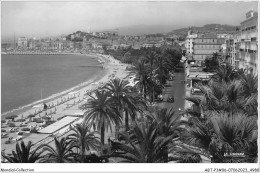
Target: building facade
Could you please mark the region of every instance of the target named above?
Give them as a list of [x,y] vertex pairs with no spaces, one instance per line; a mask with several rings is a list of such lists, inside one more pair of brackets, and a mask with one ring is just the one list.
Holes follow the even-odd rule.
[[240,36],[238,35],[234,35],[230,38],[226,39],[226,51],[227,61],[233,68],[238,69],[239,67],[239,57],[240,41]]
[[26,37],[19,37],[18,39],[18,43],[17,44],[18,48],[25,49],[27,49],[28,45],[28,41]]
[[194,42],[195,38],[199,37],[198,36],[197,34],[191,32],[193,31],[189,30],[188,34],[185,41],[185,46],[187,50],[187,54],[193,54],[194,50]]
[[221,46],[224,42],[224,39],[217,38],[217,36],[201,36],[203,37],[195,38],[194,39],[194,46],[193,59],[195,60],[195,64],[199,66],[203,66],[204,62],[207,57],[212,57],[213,53],[215,53],[220,52],[221,48]]
[[250,10],[250,11],[246,13],[246,20],[242,22],[241,23],[241,39],[239,57],[239,68],[245,69],[249,73],[253,73],[257,74],[258,68],[257,69],[258,57],[258,13],[252,10]]

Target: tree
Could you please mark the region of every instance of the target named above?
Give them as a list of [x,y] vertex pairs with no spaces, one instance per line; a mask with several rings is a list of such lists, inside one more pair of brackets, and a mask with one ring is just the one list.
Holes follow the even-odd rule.
[[146,97],[147,91],[147,87],[151,82],[149,78],[148,79],[151,69],[146,65],[144,60],[139,60],[137,61],[133,64],[133,68],[131,69],[132,73],[134,73],[136,76],[136,80],[138,80],[138,84],[140,89],[140,91],[143,95],[145,99]]
[[173,161],[176,163],[201,163],[202,161],[201,155],[203,155],[205,156],[203,152],[197,148],[193,147],[179,141],[174,140],[170,145],[169,148],[169,161]]
[[209,81],[208,85],[198,84],[197,86],[200,90],[202,94],[202,97],[201,95],[197,95],[185,98],[187,99],[185,100],[191,101],[200,108],[200,110],[204,112],[206,111],[210,112],[211,111],[226,111],[228,112],[243,111],[243,105],[244,105],[246,101],[243,96],[241,92],[241,82],[237,80],[235,80],[229,83]]
[[166,162],[168,161],[168,157],[167,146],[170,142],[172,138],[172,136],[167,137],[163,137],[158,135],[156,126],[157,126],[156,122],[149,123],[147,122],[141,122],[136,124],[134,128],[130,130],[129,135],[130,136],[124,135],[125,139],[128,144],[121,143],[117,142],[112,142],[112,151],[120,150],[121,152],[120,153],[116,152],[110,156],[112,157],[118,157],[124,159],[120,162],[137,163],[161,163]]
[[140,111],[139,105],[142,103],[136,99],[137,95],[133,93],[133,90],[128,81],[118,79],[118,78],[110,80],[106,85],[105,88],[106,89],[111,93],[111,100],[113,101],[117,108],[117,110],[122,116],[124,110],[125,112],[125,122],[126,130],[130,129],[129,128],[128,117],[129,119],[128,114],[130,112],[135,113],[136,111]]
[[42,145],[43,149],[43,152],[47,152],[45,156],[45,157],[42,158],[41,162],[52,163],[70,163],[75,161],[75,159],[74,159],[76,155],[73,151],[73,148],[77,146],[73,145],[73,141],[69,140],[68,140],[64,137],[62,137],[59,141],[57,137],[55,137],[54,140],[55,147],[50,146],[52,145],[44,144]]
[[215,73],[212,77],[213,80],[220,82],[229,82],[235,79],[236,79],[237,75],[236,71],[234,70],[230,64],[225,64],[218,66],[214,72]]
[[91,125],[96,124],[98,129],[101,131],[101,142],[104,146],[104,142],[105,128],[107,131],[109,127],[112,132],[112,124],[119,125],[122,121],[122,117],[116,108],[116,106],[112,100],[111,99],[111,93],[107,91],[103,90],[102,91],[96,90],[95,92],[95,96],[89,96],[91,97],[88,103],[82,105],[81,109],[86,110],[87,110],[84,115],[87,122],[89,122]]
[[12,156],[7,156],[3,154],[2,155],[8,162],[13,163],[34,163],[38,161],[42,158],[41,153],[42,155],[42,152],[38,152],[38,149],[31,151],[33,145],[31,141],[28,142],[26,146],[22,140],[19,144],[19,142],[16,143],[16,151],[12,151]]
[[258,79],[257,75],[251,74],[245,74],[243,75],[242,75],[241,79],[241,83],[243,87],[242,88],[243,92],[242,90],[244,96],[247,97],[249,97],[258,92]]
[[93,149],[97,150],[100,149],[101,144],[98,137],[95,136],[96,132],[95,131],[93,132],[90,131],[90,126],[85,122],[87,121],[84,121],[79,124],[77,124],[73,127],[71,127],[74,133],[67,136],[67,139],[73,141],[73,145],[74,145],[78,148],[80,148],[81,161],[83,161],[85,156],[85,151],[88,150]]
[[218,66],[219,66],[218,57],[216,56],[211,57],[213,58],[207,57],[205,60],[205,64],[206,70],[207,72],[211,72],[215,71]]
[[253,134],[257,129],[256,117],[249,117],[245,114],[241,113],[216,112],[211,116],[205,116],[208,118],[204,119],[193,118],[192,125],[188,127],[187,132],[188,143],[195,146],[203,148],[204,150],[212,155],[212,162],[230,162],[230,160],[223,154],[228,153],[228,154],[233,153],[239,153],[247,151],[251,145],[251,142],[256,138]]
[[169,109],[165,108],[154,107],[152,110],[151,115],[150,113],[149,118],[151,118],[151,121],[155,121],[157,124],[157,128],[158,132],[161,136],[165,136],[166,137],[175,134],[175,136],[178,136],[177,132],[182,129],[180,126],[181,125],[185,123],[180,120],[180,119],[182,115],[181,114],[177,114],[173,108],[173,107]]

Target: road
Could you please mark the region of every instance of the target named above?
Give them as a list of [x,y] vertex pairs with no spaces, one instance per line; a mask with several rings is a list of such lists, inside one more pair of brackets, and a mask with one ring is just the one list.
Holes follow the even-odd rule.
[[[185,74],[182,72],[177,72],[179,73],[174,73],[175,77],[173,81],[168,81],[167,85],[168,86],[164,88],[163,94],[163,98],[164,98],[163,102],[158,105],[161,107],[169,108],[173,107],[176,111],[180,108],[183,110],[184,110],[185,96],[185,85],[183,82],[185,79]],[[170,96],[170,95],[174,96],[175,101],[172,103],[167,103],[166,101],[168,96]]]

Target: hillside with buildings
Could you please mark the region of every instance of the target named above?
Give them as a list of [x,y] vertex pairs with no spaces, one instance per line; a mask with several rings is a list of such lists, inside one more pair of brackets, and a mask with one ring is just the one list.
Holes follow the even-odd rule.
[[176,35],[186,33],[185,40],[183,44],[183,48],[185,49],[188,60],[192,61],[193,65],[198,66],[205,67],[205,60],[212,58],[213,56],[217,56],[218,61],[221,63],[228,63],[235,69],[245,69],[249,73],[253,73],[257,74],[258,53],[257,47],[258,33],[257,29],[258,25],[258,21],[257,12],[251,10],[247,12],[244,19],[241,19],[241,25],[236,27],[237,26],[222,25],[214,24],[206,25],[200,28],[194,27],[186,28],[173,31]]
[[208,24],[201,27],[193,26],[192,26],[185,28],[177,29],[170,32],[169,34],[173,34],[178,35],[184,37],[186,37],[189,30],[191,29],[194,31],[192,32],[204,34],[208,33],[212,33],[212,32],[220,34],[229,34],[238,32],[240,28],[240,26],[223,25],[219,24]]

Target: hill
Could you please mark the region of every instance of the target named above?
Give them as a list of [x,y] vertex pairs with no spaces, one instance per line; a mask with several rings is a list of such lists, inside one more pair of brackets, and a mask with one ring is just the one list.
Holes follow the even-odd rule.
[[[213,32],[218,34],[229,33],[233,33],[238,32],[238,31],[240,28],[240,26],[223,25],[219,24],[208,24],[201,27],[191,26],[192,31],[196,33],[209,33]],[[174,30],[167,34],[173,34],[181,36],[186,37],[189,29],[189,27],[185,28],[183,28]]]

